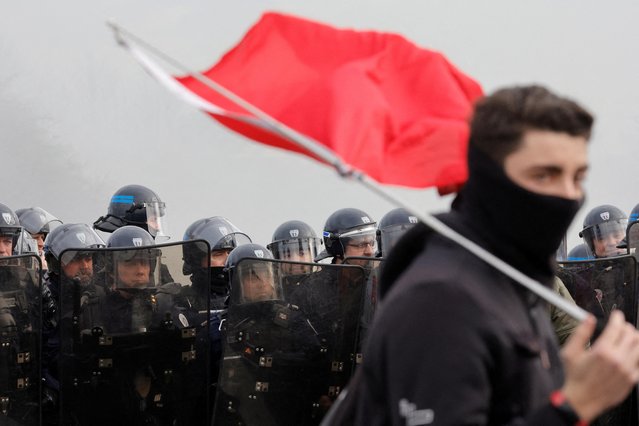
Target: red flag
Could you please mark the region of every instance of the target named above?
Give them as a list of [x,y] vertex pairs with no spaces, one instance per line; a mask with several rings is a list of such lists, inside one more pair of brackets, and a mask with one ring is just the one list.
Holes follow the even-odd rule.
[[[210,69],[203,74],[241,97],[287,126],[320,142],[353,167],[363,171],[379,182],[412,187],[454,187],[464,182],[467,176],[466,157],[469,118],[473,101],[483,94],[479,84],[458,70],[440,53],[420,48],[399,35],[367,31],[342,30],[299,18],[268,12],[248,31],[243,40]],[[250,120],[251,114],[192,77],[177,78],[187,89],[222,110],[218,112],[208,109],[207,113],[226,126],[250,138],[263,143],[313,156],[284,137]]]

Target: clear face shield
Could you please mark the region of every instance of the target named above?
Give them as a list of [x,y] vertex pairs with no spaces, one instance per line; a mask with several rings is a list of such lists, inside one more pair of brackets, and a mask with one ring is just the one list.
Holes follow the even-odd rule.
[[38,239],[34,238],[30,233],[23,229],[19,236],[17,238],[16,244],[14,250],[15,254],[27,254],[32,253],[41,256],[43,255],[42,248],[44,241],[39,242]]
[[161,202],[153,202],[149,203],[144,203],[146,214],[146,222],[148,231],[155,239],[156,243],[160,243],[168,241],[170,238],[167,229],[165,211],[165,203]]
[[268,246],[276,259],[291,261],[312,263],[314,258],[318,255],[320,246],[320,238],[302,238],[276,241]]
[[344,258],[349,257],[373,257],[377,251],[376,232],[376,227],[371,225],[350,231],[344,233],[340,235],[340,242],[343,248]]
[[387,256],[388,254],[396,244],[399,239],[410,229],[416,224],[398,224],[390,226],[381,229],[381,242],[382,256]]
[[273,265],[271,262],[248,259],[240,262],[237,266],[237,278],[241,288],[241,292],[240,303],[244,304],[270,300],[277,300],[282,298],[282,292],[279,284],[279,280],[274,271]]
[[[296,262],[313,263],[320,250],[320,239],[315,237],[309,237],[307,238],[302,238],[276,241],[268,246],[276,259],[287,261]],[[282,264],[281,270],[288,275],[307,274],[311,272],[313,268],[311,265],[291,264]]]
[[92,280],[95,270],[99,269],[94,260],[95,252],[89,251],[79,251],[72,250],[66,251],[61,255],[60,263],[61,275],[72,281],[75,281],[82,285],[87,285]]
[[617,247],[624,238],[626,233],[627,219],[621,219],[602,223],[591,227],[583,231],[584,239],[587,244],[597,258],[609,257],[623,255],[627,253],[626,249]]
[[[235,248],[240,245],[251,243],[251,239],[247,235],[240,232],[225,235],[219,239],[215,245],[211,248],[209,266],[212,267],[223,267],[230,252]],[[200,266],[204,267],[205,258]]]
[[20,223],[30,234],[47,234],[58,226],[63,222],[40,207],[34,207],[36,208],[31,208],[23,212],[19,217]]
[[114,289],[127,292],[155,287],[160,281],[160,268],[161,254],[160,250],[155,248],[142,247],[140,248],[114,251],[111,253],[112,257],[112,269],[111,273],[114,278]]

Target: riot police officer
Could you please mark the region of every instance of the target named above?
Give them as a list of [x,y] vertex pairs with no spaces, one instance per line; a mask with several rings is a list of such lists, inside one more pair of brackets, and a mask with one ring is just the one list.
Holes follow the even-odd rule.
[[109,333],[142,332],[153,326],[159,326],[161,315],[158,311],[158,305],[155,288],[160,278],[156,275],[159,270],[161,254],[160,250],[152,247],[145,249],[143,247],[154,246],[154,241],[150,234],[139,227],[127,225],[115,230],[107,242],[107,248],[114,248],[125,249],[112,252],[110,256],[107,256],[105,274],[109,284],[105,310],[105,327]]
[[299,262],[312,262],[318,254],[322,241],[317,237],[315,232],[310,225],[302,221],[296,220],[291,220],[283,223],[275,230],[270,244],[266,247],[272,252],[275,259]]
[[[43,249],[49,269],[45,274],[42,289],[43,319],[42,331],[43,351],[43,374],[46,399],[49,405],[43,408],[51,411],[50,416],[58,412],[55,408],[59,383],[58,359],[62,342],[60,340],[60,326],[71,326],[73,316],[79,319],[77,326],[81,329],[90,329],[94,323],[101,320],[101,300],[104,296],[104,290],[94,284],[94,257],[92,253],[82,250],[105,247],[103,241],[89,225],[72,223],[59,226],[48,234]],[[80,306],[74,304],[72,298],[77,292],[82,294]],[[80,312],[73,312],[79,308]]]
[[0,257],[4,257],[19,253],[20,251],[19,243],[22,230],[18,217],[8,206],[0,203]]
[[165,217],[165,204],[155,192],[145,186],[139,185],[126,185],[115,192],[109,204],[107,214],[97,219],[93,225],[95,229],[110,233],[121,227],[128,225],[137,226],[147,231],[156,241],[161,242],[169,238],[166,232]]
[[317,262],[327,258],[332,257],[331,263],[338,264],[342,262],[345,257],[353,256],[358,257],[372,257],[376,250],[376,223],[368,214],[361,210],[354,208],[344,208],[338,210],[329,216],[325,223],[323,234],[323,238],[325,249],[316,257],[315,261]]
[[[266,246],[272,252],[275,259],[297,262],[312,263],[318,254],[323,243],[321,239],[317,237],[315,232],[309,225],[302,221],[296,220],[293,220],[282,223],[274,232],[271,243]],[[288,264],[281,264],[281,270],[284,274],[282,283],[285,295],[290,295],[307,275],[313,271],[313,267],[311,266],[298,263],[292,263]]]
[[214,421],[215,425],[246,424],[277,425],[282,424],[306,424],[311,415],[313,399],[309,392],[313,389],[309,384],[315,364],[313,360],[321,354],[320,345],[313,330],[298,309],[284,301],[279,278],[281,263],[276,262],[268,249],[260,245],[251,243],[239,246],[230,253],[225,266],[231,283],[231,292],[227,319],[225,323],[225,347]]
[[625,236],[627,225],[627,216],[617,207],[610,205],[601,205],[591,210],[586,216],[583,223],[583,228],[579,235],[582,238],[596,258],[601,258],[622,255],[627,251],[617,247]]
[[51,230],[56,226],[62,225],[62,221],[57,218],[40,207],[30,207],[32,208],[17,209],[16,213],[19,219],[20,223],[23,227],[37,243],[38,254],[41,258],[43,262],[43,270],[47,270],[46,261],[44,255],[44,241]]
[[[208,253],[203,251],[203,246],[194,244],[184,245],[184,261],[183,272],[191,275],[192,286],[190,290],[198,292],[210,293],[211,299],[211,309],[221,309],[225,307],[226,298],[228,294],[228,279],[223,270],[229,254],[233,249],[243,244],[251,243],[250,237],[244,233],[227,219],[220,216],[212,217],[198,220],[188,227],[183,237],[183,241],[198,240],[205,240],[211,249]],[[209,266],[210,270],[204,270]]]
[[418,219],[404,208],[400,207],[392,210],[385,214],[380,220],[377,225],[377,257],[386,256],[401,237],[406,232],[416,224],[418,223]]

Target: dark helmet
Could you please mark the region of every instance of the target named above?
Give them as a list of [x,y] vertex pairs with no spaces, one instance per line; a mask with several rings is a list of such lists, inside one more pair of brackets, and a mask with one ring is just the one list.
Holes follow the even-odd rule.
[[267,295],[261,295],[256,299],[251,297],[245,290],[243,286],[237,290],[231,292],[232,298],[232,302],[240,304],[259,301],[278,299],[281,294],[281,287],[278,280],[275,276],[272,262],[261,262],[259,259],[273,259],[272,253],[265,247],[261,245],[252,243],[239,246],[231,251],[228,257],[224,268],[227,273],[231,286],[241,283],[245,283],[249,280],[255,278],[259,279],[261,283],[268,282],[272,291]]
[[[107,255],[107,268],[117,277],[116,270],[118,262],[128,262],[139,259],[149,261],[151,274],[158,273],[160,268],[156,269],[161,257],[161,250],[155,247],[155,242],[152,236],[146,231],[138,226],[128,225],[115,230],[109,238],[107,244],[107,248],[116,249],[127,249],[125,250],[115,250]],[[154,286],[154,282],[159,282],[159,277],[154,277],[149,280],[147,286]]]
[[54,227],[62,224],[62,221],[57,218],[45,210],[39,207],[30,207],[32,208],[27,208],[16,210],[16,213],[24,229],[31,234],[44,234],[45,237]]
[[[49,233],[45,241],[43,250],[45,255],[45,259],[51,272],[55,274],[60,274],[60,263],[67,264],[75,258],[76,250],[99,248],[104,248],[105,244],[98,234],[88,225],[80,223],[75,224],[71,223],[58,226]],[[75,250],[70,252],[64,253],[67,250]]]
[[[241,245],[251,243],[250,237],[241,231],[226,218],[218,216],[198,220],[189,226],[185,232],[183,239],[184,241],[195,240],[204,240],[208,243],[210,252],[224,250],[230,251]],[[200,267],[203,257],[208,254],[203,246],[195,244],[188,244],[183,246],[184,263],[183,268],[184,275],[192,274],[195,269]]]
[[[602,205],[591,210],[586,216],[583,223],[583,228],[579,235],[584,241],[595,257],[606,257],[624,254],[623,250],[617,248],[617,246],[625,236],[627,225],[627,216],[617,207],[610,205]],[[595,245],[595,239],[600,245],[600,249],[598,254]]]
[[274,259],[272,253],[264,246],[254,243],[246,243],[232,250],[228,257],[224,269],[231,270],[236,267],[241,260],[246,258],[269,259]]
[[330,215],[325,224],[323,234],[323,238],[325,250],[317,256],[316,261],[331,257],[344,257],[344,245],[352,238],[371,235],[374,239],[376,232],[376,223],[372,220],[368,214],[361,210],[354,208],[343,208]]
[[631,211],[628,219],[628,223],[631,224],[634,222],[639,221],[639,204],[638,204],[634,206],[634,207]]
[[585,243],[582,243],[572,248],[568,254],[567,259],[569,261],[577,261],[593,259],[594,258],[589,248]]
[[127,225],[115,230],[109,238],[107,242],[107,248],[124,248],[128,247],[135,248],[133,247],[151,246],[155,244],[153,237],[145,230],[137,226]]
[[271,243],[266,246],[273,254],[276,259],[312,262],[318,254],[322,241],[316,234],[312,227],[304,222],[297,220],[293,220],[282,223],[274,232]]
[[16,214],[7,206],[0,203],[0,236],[12,238],[12,250],[13,254],[20,254],[21,252],[20,243],[23,229]]
[[377,224],[377,236],[378,256],[387,255],[404,233],[418,223],[418,218],[404,208],[396,208],[385,214]]
[[107,215],[101,217],[93,223],[94,228],[106,232],[110,233],[121,227],[128,225],[132,225],[140,227],[150,233],[154,239],[160,238],[164,239],[168,239],[164,225],[165,208],[165,204],[154,191],[146,187],[139,185],[128,185],[121,188],[113,195],[109,204]]

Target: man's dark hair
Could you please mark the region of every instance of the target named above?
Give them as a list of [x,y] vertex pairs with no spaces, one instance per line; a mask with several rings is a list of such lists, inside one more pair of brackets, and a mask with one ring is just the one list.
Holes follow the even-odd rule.
[[528,130],[546,130],[555,132],[566,133],[572,136],[581,136],[589,139],[594,118],[590,113],[573,101],[556,95],[543,87],[534,85],[501,89],[477,102],[471,122],[470,144],[482,151],[498,163],[502,164],[505,157],[517,149],[522,139],[524,132]]

